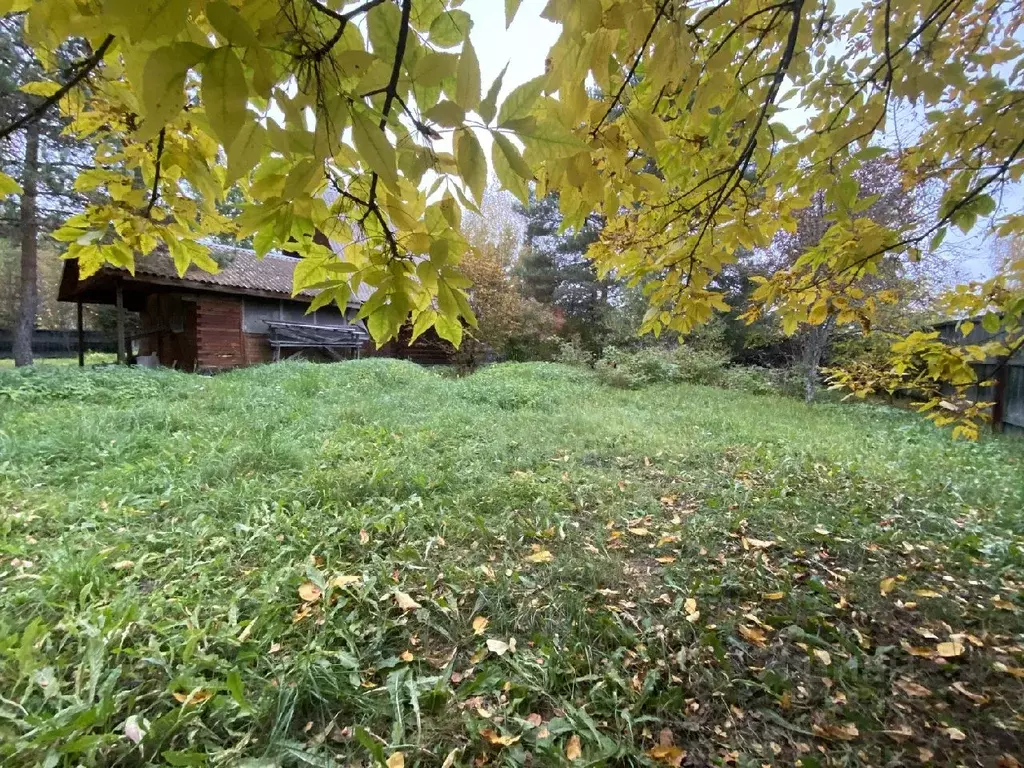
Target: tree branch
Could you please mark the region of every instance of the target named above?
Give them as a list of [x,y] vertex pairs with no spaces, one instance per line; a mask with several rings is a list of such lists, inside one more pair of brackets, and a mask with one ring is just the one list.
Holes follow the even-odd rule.
[[114,39],[114,35],[108,35],[101,44],[91,56],[79,65],[70,80],[58,89],[55,93],[48,97],[38,106],[7,126],[0,128],[0,140],[14,132],[35,121],[83,80],[98,66]]
[[590,132],[591,138],[596,137],[597,132],[619,102],[626,88],[629,84],[643,58],[644,54],[663,15],[669,4],[670,0],[663,1],[644,40],[641,44],[632,64],[625,77],[623,82],[602,117]]
[[159,135],[155,161],[155,175],[151,195],[144,216],[149,219],[159,196],[159,185],[161,173],[161,162],[165,144],[166,128],[161,128]]

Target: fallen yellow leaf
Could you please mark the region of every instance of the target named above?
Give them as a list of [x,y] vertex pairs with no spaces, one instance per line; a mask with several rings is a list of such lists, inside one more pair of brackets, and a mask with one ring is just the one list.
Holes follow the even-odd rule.
[[337,588],[341,588],[361,582],[361,577],[353,575],[339,575],[330,580],[330,586]]
[[944,658],[950,658],[962,655],[966,649],[963,644],[958,638],[953,638],[947,642],[939,643],[936,648],[937,654]]
[[578,735],[574,734],[568,741],[566,749],[566,758],[570,761],[578,760],[582,755],[581,743]]
[[910,696],[917,697],[928,697],[932,692],[926,687],[908,679],[902,678],[894,684],[901,690]]
[[203,689],[199,689],[190,693],[174,692],[173,696],[178,702],[187,705],[193,705],[201,703],[211,698],[213,694],[209,691]]
[[770,600],[782,600],[785,596],[784,592],[771,592],[769,593],[763,593],[762,595],[763,599]]
[[822,649],[814,649],[813,652],[814,656],[818,658],[824,665],[829,666],[831,665],[832,661],[829,653]]
[[550,551],[541,549],[535,552],[525,558],[526,561],[532,563],[547,563],[554,560],[554,556]]
[[472,625],[473,631],[475,635],[482,635],[484,632],[490,620],[482,616],[478,616],[473,619]]
[[483,729],[479,732],[489,744],[503,746],[510,746],[516,743],[520,740],[521,736],[519,735],[512,736],[508,735],[500,735],[492,729]]
[[409,662],[413,661],[415,657],[413,653],[407,649],[400,655],[400,659],[405,662]]
[[399,607],[403,610],[411,610],[423,607],[409,595],[407,593],[395,590],[394,595],[395,599]]
[[393,753],[387,760],[386,763],[387,768],[404,768],[405,764],[404,759],[404,753],[400,752]]
[[644,536],[650,536],[650,531],[645,528],[639,527],[637,528],[628,528],[628,531],[634,535],[643,537]]
[[306,602],[315,602],[320,598],[322,593],[319,587],[308,581],[299,586],[298,593],[301,599]]
[[742,545],[745,550],[753,548],[754,549],[767,549],[775,545],[776,542],[772,540],[761,540],[754,538],[743,537],[741,540]]
[[739,625],[738,628],[739,633],[748,641],[760,647],[765,647],[766,643],[766,635],[762,630],[744,625]]
[[686,751],[678,747],[670,745],[658,745],[651,748],[648,753],[651,758],[663,764],[671,766],[681,766],[683,759],[688,755]]
[[961,682],[956,682],[949,687],[969,699],[977,706],[983,705],[989,702],[989,697],[985,695],[975,693],[967,689],[965,685]]
[[951,740],[956,741],[962,741],[966,739],[966,734],[961,730],[955,727],[949,727],[944,730]]
[[820,726],[816,724],[812,725],[812,731],[817,735],[826,738],[835,739],[845,741],[851,741],[855,739],[859,736],[859,731],[854,723],[848,722],[840,725],[830,725]]
[[895,587],[896,579],[889,576],[888,578],[882,579],[879,585],[880,594],[883,596],[887,596]]

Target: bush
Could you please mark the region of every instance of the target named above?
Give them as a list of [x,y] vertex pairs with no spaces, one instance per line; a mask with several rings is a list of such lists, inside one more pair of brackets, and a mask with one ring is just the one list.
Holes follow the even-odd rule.
[[577,340],[563,341],[560,345],[559,352],[555,357],[554,361],[562,364],[581,367],[592,367],[594,364],[594,355],[583,347],[581,343]]

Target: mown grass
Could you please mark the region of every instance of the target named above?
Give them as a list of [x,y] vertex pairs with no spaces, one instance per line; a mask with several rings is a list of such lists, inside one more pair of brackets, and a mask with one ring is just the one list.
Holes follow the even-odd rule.
[[987,765],[1021,754],[1024,663],[1024,446],[1006,439],[960,444],[904,412],[875,406],[819,405],[676,384],[629,393],[602,387],[585,372],[548,364],[505,364],[456,380],[398,361],[377,359],[335,365],[283,364],[206,378],[165,371],[107,369],[0,373],[0,761],[4,765],[374,765],[403,752],[405,765],[558,765],[582,750],[574,765],[900,765],[916,763]]

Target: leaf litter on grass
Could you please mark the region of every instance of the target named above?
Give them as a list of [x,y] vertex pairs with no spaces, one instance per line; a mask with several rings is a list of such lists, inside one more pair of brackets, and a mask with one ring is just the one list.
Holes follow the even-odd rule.
[[57,759],[102,763],[131,759],[196,764],[248,756],[312,763],[328,758],[353,764],[462,765],[621,761],[658,765],[916,763],[922,758],[972,765],[1019,759],[1024,654],[1021,619],[1021,450],[1001,439],[965,446],[889,410],[827,405],[810,410],[786,401],[684,386],[634,393],[612,392],[559,366],[502,365],[463,380],[445,379],[394,360],[332,366],[291,364],[215,377],[198,388],[178,374],[146,401],[104,400],[93,383],[83,399],[33,400],[0,415],[3,580],[0,673],[4,696],[25,710],[7,723],[0,759],[15,766]]

